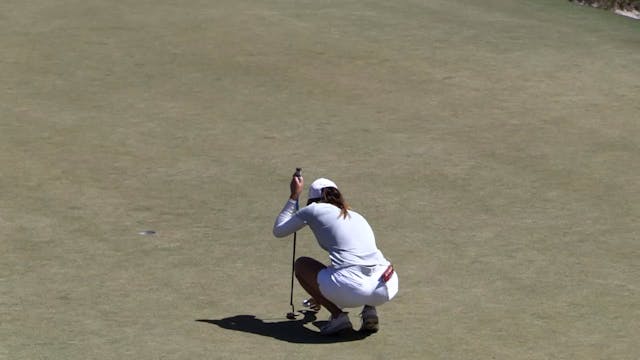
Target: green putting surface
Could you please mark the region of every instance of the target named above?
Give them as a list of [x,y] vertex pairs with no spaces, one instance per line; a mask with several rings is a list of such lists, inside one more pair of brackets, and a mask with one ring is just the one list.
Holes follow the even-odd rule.
[[[636,21],[560,1],[461,0],[343,1],[240,0],[204,1],[32,1],[3,1],[0,12],[0,359],[636,359],[640,351],[640,121],[640,28]],[[393,301],[379,308],[380,332],[365,338],[356,332],[344,338],[320,338],[313,322],[327,320],[327,311],[288,321],[292,237],[277,240],[271,233],[273,222],[288,196],[288,182],[296,166],[302,166],[307,186],[318,176],[334,179],[354,209],[366,216],[375,231],[379,246],[400,275],[400,292]],[[307,228],[297,234],[297,254],[328,260]],[[297,284],[293,295],[298,309],[305,295]],[[349,313],[357,329],[359,308]]]

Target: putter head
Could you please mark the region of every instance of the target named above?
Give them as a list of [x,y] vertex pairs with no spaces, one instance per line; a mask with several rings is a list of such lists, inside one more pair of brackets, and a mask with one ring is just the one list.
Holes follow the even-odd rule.
[[293,312],[290,312],[286,314],[286,318],[291,320],[296,319],[297,314]]

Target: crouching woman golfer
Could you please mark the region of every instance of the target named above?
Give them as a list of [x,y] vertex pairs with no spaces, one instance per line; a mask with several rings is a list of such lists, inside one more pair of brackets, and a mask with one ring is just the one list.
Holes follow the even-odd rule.
[[312,307],[324,306],[331,314],[329,322],[319,330],[324,335],[336,334],[352,327],[348,314],[342,309],[362,307],[362,332],[378,332],[378,320],[376,307],[392,299],[398,291],[398,277],[390,263],[377,248],[373,231],[364,217],[350,209],[334,182],[321,178],[314,181],[309,190],[307,206],[296,211],[296,205],[303,188],[303,178],[294,176],[290,185],[291,195],[275,222],[273,232],[276,237],[284,237],[293,233],[307,225],[311,228],[321,248],[329,252],[330,266],[308,257],[300,257],[294,262],[295,275],[301,285],[311,296]]

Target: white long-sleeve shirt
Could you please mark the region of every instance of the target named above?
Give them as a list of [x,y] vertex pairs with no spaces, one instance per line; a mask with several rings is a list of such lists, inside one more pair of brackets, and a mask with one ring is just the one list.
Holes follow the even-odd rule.
[[301,209],[296,212],[296,201],[289,199],[276,219],[272,233],[277,237],[284,237],[293,233],[307,225],[311,228],[321,248],[328,252],[333,267],[338,268],[354,265],[372,266],[377,265],[386,265],[390,264],[377,247],[374,234],[368,222],[357,212],[349,210],[346,218],[342,218],[339,207],[326,203],[313,203]]

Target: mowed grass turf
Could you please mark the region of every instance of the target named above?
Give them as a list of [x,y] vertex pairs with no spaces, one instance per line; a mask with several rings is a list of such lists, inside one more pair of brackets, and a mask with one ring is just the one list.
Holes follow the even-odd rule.
[[[640,205],[640,105],[640,29],[635,21],[556,0],[360,1],[221,0],[217,1],[33,1],[2,1],[0,15],[0,359],[636,359],[640,351]],[[382,332],[365,338],[327,339],[317,336],[314,324],[288,320],[292,237],[276,240],[271,233],[273,221],[288,195],[288,182],[295,166],[302,166],[307,184],[321,175],[335,179],[354,208],[370,220],[381,248],[399,271],[401,291],[395,300],[379,309]],[[327,260],[308,229],[299,232],[297,254]],[[296,284],[294,297],[297,308],[305,295]],[[150,228],[158,233],[149,237],[137,234]],[[357,309],[351,310],[352,322],[358,327]]]

